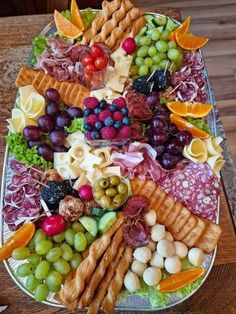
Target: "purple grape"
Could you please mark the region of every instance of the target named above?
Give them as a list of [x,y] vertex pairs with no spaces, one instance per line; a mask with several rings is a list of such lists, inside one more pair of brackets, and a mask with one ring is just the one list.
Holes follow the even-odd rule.
[[39,139],[35,140],[29,140],[28,143],[27,142],[29,148],[31,148],[35,146],[39,146],[39,145],[43,144],[43,143],[42,139]]
[[166,130],[167,128],[167,123],[163,120],[157,117],[154,117],[151,121],[151,126],[154,133],[159,130],[162,129],[162,130]]
[[192,140],[192,136],[191,132],[190,132],[186,130],[187,131],[183,131],[177,134],[176,139],[177,143],[182,146],[188,145],[191,141]]
[[170,170],[175,168],[178,161],[178,157],[177,159],[176,156],[174,156],[166,152],[166,153],[163,154],[160,158],[160,163],[163,168],[167,170]]
[[168,130],[171,135],[174,135],[179,132],[175,124],[171,122],[168,124]]
[[165,150],[165,146],[163,145],[154,145],[153,147],[155,150],[157,154],[157,157],[159,157],[163,154]]
[[147,127],[145,134],[148,138],[150,141],[153,137],[153,131],[150,126],[148,129]]
[[73,119],[76,118],[82,118],[83,116],[83,110],[81,108],[77,107],[69,107],[67,110],[68,115]]
[[58,103],[50,102],[46,107],[46,114],[52,118],[53,119],[55,119],[59,113],[59,107]]
[[42,144],[37,147],[37,151],[38,155],[42,157],[47,161],[53,161],[53,155],[54,151],[53,150],[49,145],[45,144]]
[[167,112],[161,111],[156,111],[154,114],[153,119],[156,118],[162,119],[164,121],[169,121],[169,116]]
[[163,130],[159,130],[158,132],[157,130],[153,136],[152,141],[154,145],[160,145],[165,143],[167,139],[167,135],[165,131]]
[[60,145],[64,145],[65,141],[65,136],[66,138],[64,131],[56,130],[54,130],[50,135],[49,137],[52,144],[62,146]]
[[183,147],[178,144],[176,140],[177,139],[171,139],[171,141],[170,139],[166,145],[166,152],[167,152],[173,155],[177,155],[181,153],[183,149]]
[[159,94],[157,92],[153,92],[147,96],[146,100],[146,104],[153,110],[158,103],[159,101]]
[[58,103],[60,100],[60,96],[59,92],[55,89],[54,88],[50,88],[46,90],[45,95],[48,100],[53,102]]
[[62,112],[61,114],[57,116],[56,121],[56,126],[59,128],[63,128],[70,125],[71,121],[71,118],[67,112]]
[[54,122],[51,117],[47,116],[49,115],[43,115],[45,116],[41,116],[38,120],[38,125],[43,132],[48,133],[52,132],[54,130],[55,126]]
[[42,134],[42,133],[39,127],[37,126],[26,126],[23,131],[23,134],[25,139],[30,141],[31,140],[36,140],[40,139],[40,138]]
[[64,146],[55,145],[51,145],[51,149],[52,148],[54,152],[67,152],[68,150],[68,148]]

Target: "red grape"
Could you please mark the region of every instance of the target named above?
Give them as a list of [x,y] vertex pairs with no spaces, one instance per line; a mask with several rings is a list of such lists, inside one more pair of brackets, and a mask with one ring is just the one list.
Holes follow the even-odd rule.
[[35,146],[39,146],[39,145],[43,144],[43,143],[42,139],[39,139],[35,140],[29,140],[28,143],[27,142],[29,148],[31,148]]
[[73,119],[76,118],[82,118],[83,116],[83,110],[81,108],[77,107],[69,107],[67,110],[68,115]]
[[46,114],[52,118],[53,119],[57,118],[56,117],[59,113],[59,107],[58,103],[50,102],[46,107]]
[[162,129],[162,130],[166,130],[167,128],[167,123],[163,120],[157,117],[154,117],[151,122],[151,126],[154,133],[159,130]]
[[60,95],[58,91],[57,90],[53,88],[50,88],[46,90],[45,95],[48,100],[54,102],[58,103],[60,100]]
[[179,160],[179,159],[172,155],[168,153],[164,153],[160,158],[160,163],[164,169],[169,170],[174,169],[176,165]]
[[69,126],[71,122],[71,118],[67,112],[62,112],[61,114],[57,116],[56,121],[56,126],[59,128],[64,128],[65,126]]
[[169,116],[167,112],[161,111],[156,111],[154,114],[153,118],[157,118],[156,117],[163,120],[164,121],[169,121]]
[[52,145],[51,144],[51,148],[52,148],[54,152],[67,152],[68,150],[68,148],[64,146]]
[[176,140],[177,139],[171,139],[171,141],[170,139],[166,145],[166,151],[171,154],[173,155],[177,155],[181,153],[183,149],[183,147],[178,144]]
[[26,126],[23,131],[24,138],[27,140],[36,140],[40,139],[40,138],[42,134],[42,133],[39,127],[37,126]]
[[168,124],[168,130],[171,135],[174,135],[179,132],[175,124],[171,122]]
[[107,60],[105,56],[101,57],[99,57],[95,59],[95,67],[99,70],[103,70],[107,65]]
[[65,135],[64,131],[56,130],[52,132],[49,137],[52,144],[62,146],[60,145],[64,145],[65,141]]
[[127,38],[123,41],[122,45],[122,49],[128,54],[133,54],[131,53],[135,52],[136,48],[136,44],[134,38],[130,37],[128,38]]
[[187,131],[183,131],[177,134],[176,139],[177,143],[182,146],[188,145],[191,141],[192,140],[192,136],[191,132],[190,132],[186,130]]
[[154,145],[160,145],[166,142],[167,138],[167,135],[165,131],[163,130],[158,130],[158,132],[157,130],[153,136],[152,141]]
[[42,144],[37,147],[37,151],[38,155],[42,157],[47,161],[53,161],[53,154],[54,152],[50,146],[46,144]]
[[157,154],[157,157],[161,156],[164,152],[165,150],[165,146],[163,145],[154,145],[153,147],[155,150]]
[[55,126],[54,122],[50,116],[46,115],[42,116],[38,119],[38,125],[43,132],[48,133],[52,132],[54,130]]
[[158,92],[153,92],[147,96],[146,100],[146,104],[153,110],[158,103],[159,101],[159,96]]
[[95,44],[91,47],[91,54],[94,59],[96,59],[96,58],[104,56],[103,50],[102,49],[99,45]]

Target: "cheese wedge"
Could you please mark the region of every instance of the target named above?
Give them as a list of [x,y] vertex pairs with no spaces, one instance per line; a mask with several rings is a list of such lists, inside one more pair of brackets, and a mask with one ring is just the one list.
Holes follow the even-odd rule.
[[68,152],[69,155],[78,161],[82,161],[84,159],[85,155],[85,153],[90,151],[91,147],[84,142],[80,140],[77,140],[74,144],[70,149]]
[[121,176],[121,173],[120,166],[109,166],[111,167],[106,167],[102,169],[104,175],[105,174],[114,174],[120,176]]
[[117,69],[113,68],[115,69],[109,71],[108,75],[108,79],[106,85],[106,87],[111,89],[115,91],[115,92],[122,93],[124,89],[124,86],[126,78],[121,77],[118,73]]
[[183,152],[183,154],[186,158],[191,160],[196,163],[202,163],[206,161],[207,159],[207,151],[205,143],[200,139],[198,138],[194,138],[189,145],[185,146]]
[[212,156],[207,159],[207,163],[209,164],[213,171],[215,175],[219,178],[220,178],[220,171],[225,163],[225,161],[222,157],[221,155],[216,155]]
[[204,140],[204,142],[206,146],[208,154],[208,155],[212,156],[221,154],[223,150],[220,146],[220,144],[223,140],[224,139],[219,136],[215,138],[214,137],[210,137]]
[[73,189],[78,190],[80,187],[81,186],[89,183],[88,179],[86,177],[84,172],[80,172],[82,173],[80,174],[78,179],[76,181],[73,186]]
[[103,89],[94,90],[90,92],[90,96],[93,97],[95,97],[100,100],[105,99],[112,102],[112,100],[119,97],[120,95],[120,94],[113,91],[112,89],[108,88],[101,88]]
[[81,173],[81,169],[72,163],[70,164],[65,163],[65,164],[60,165],[56,167],[55,168],[60,176],[61,176],[63,180],[74,179],[78,178],[79,174]]
[[68,163],[69,165],[72,161],[72,159],[70,155],[66,152],[55,152],[54,155],[54,168],[57,168],[55,167]]
[[112,164],[110,153],[110,151],[108,147],[102,147],[104,148],[95,149],[93,152],[93,154],[102,158],[102,163],[100,165],[101,168],[106,167],[111,164]]
[[80,166],[83,170],[88,172],[93,173],[95,166],[100,166],[102,162],[102,158],[95,155],[89,152],[86,152],[84,155],[84,159],[81,163]]
[[78,132],[75,132],[71,134],[66,137],[66,142],[69,146],[73,146],[78,140],[80,141],[84,141],[84,134],[80,131],[76,131]]

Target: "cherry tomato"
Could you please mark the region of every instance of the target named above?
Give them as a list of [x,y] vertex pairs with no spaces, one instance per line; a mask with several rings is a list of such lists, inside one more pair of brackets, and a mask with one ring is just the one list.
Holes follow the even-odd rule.
[[104,57],[99,57],[95,59],[95,64],[96,68],[100,70],[104,69],[107,65],[107,61],[106,57],[102,56]]
[[86,64],[94,64],[94,57],[93,59],[92,55],[89,54],[85,55],[82,59],[82,63],[84,67]]
[[104,55],[103,51],[99,45],[95,44],[91,47],[91,54],[93,57],[95,59],[99,57],[105,56]]
[[90,63],[88,64],[86,64],[85,67],[84,66],[86,72],[93,72],[97,71],[97,69],[94,64]]
[[89,82],[93,80],[93,73],[91,72],[86,72],[84,73],[84,77],[87,83],[88,82]]

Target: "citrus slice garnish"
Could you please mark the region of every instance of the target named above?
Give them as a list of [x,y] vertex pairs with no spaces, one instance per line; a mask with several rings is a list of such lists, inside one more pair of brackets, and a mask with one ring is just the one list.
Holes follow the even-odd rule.
[[82,31],[65,18],[61,13],[56,10],[54,12],[54,18],[57,29],[60,34],[68,38],[75,39],[81,36],[82,35]]
[[179,34],[186,34],[188,32],[191,20],[191,18],[189,15],[182,24],[174,31],[169,35],[169,40],[175,40],[175,35],[178,31]]
[[201,118],[207,116],[210,111],[211,111],[212,107],[212,105],[208,104],[198,103],[194,103],[175,101],[177,102],[169,102],[168,101],[167,106],[171,112],[181,116],[184,117]]
[[71,18],[72,24],[73,24],[82,31],[84,31],[85,28],[80,14],[79,8],[76,2],[76,0],[72,0],[71,3]]
[[175,38],[178,45],[183,49],[187,50],[194,51],[204,46],[209,40],[209,39],[188,34],[182,34],[177,32],[176,34],[175,32]]

